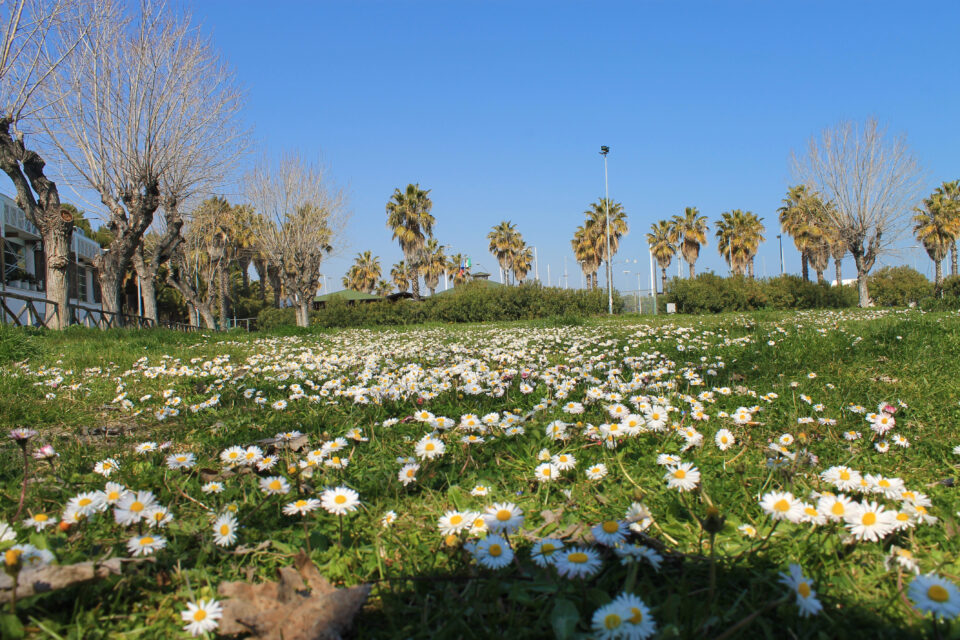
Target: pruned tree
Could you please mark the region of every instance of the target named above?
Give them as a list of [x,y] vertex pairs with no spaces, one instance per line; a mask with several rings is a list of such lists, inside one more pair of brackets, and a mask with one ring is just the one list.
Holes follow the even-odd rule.
[[342,235],[347,218],[344,194],[330,183],[325,171],[319,164],[308,161],[299,154],[287,152],[274,161],[263,158],[245,179],[248,197],[253,208],[262,215],[266,223],[262,235],[262,246],[269,262],[273,265],[282,284],[284,294],[295,308],[298,326],[307,326],[309,322],[309,309],[320,285],[320,266]]
[[192,214],[182,231],[182,241],[175,246],[170,257],[167,282],[181,294],[191,311],[197,314],[207,329],[216,329],[216,319],[214,313],[217,295],[217,275],[222,270],[225,253],[221,248],[222,235],[218,231],[229,214],[229,206],[222,198],[210,198],[202,203]]
[[28,144],[27,133],[42,118],[47,103],[41,94],[57,70],[77,54],[79,44],[91,33],[100,33],[99,23],[109,19],[108,11],[102,3],[91,0],[12,0],[0,3],[0,146],[0,168],[13,181],[17,204],[40,232],[44,244],[46,296],[56,304],[46,306],[46,325],[51,328],[65,328],[69,322],[67,286],[70,248],[74,223],[71,213],[62,211],[58,187],[45,173],[45,161],[32,142]]
[[[106,312],[120,312],[122,279],[158,209],[163,206],[167,233],[174,235],[179,223],[179,209],[188,197],[220,179],[237,155],[229,150],[243,135],[235,120],[242,96],[231,74],[209,42],[191,22],[190,16],[172,12],[164,4],[143,0],[134,13],[98,23],[77,54],[58,67],[49,84],[50,115],[41,121],[64,159],[71,178],[81,188],[94,190],[107,210],[107,225],[114,239],[96,262]],[[167,249],[156,257],[156,267],[169,252],[170,242],[161,243]]]
[[879,257],[889,251],[910,220],[909,215],[921,192],[921,176],[919,167],[902,136],[889,139],[875,119],[868,119],[863,125],[847,121],[824,130],[820,136],[811,138],[805,155],[793,154],[793,166],[796,177],[830,201],[832,206],[826,210],[832,226],[853,257],[857,272],[860,307],[869,306],[870,302],[867,286],[867,276]]

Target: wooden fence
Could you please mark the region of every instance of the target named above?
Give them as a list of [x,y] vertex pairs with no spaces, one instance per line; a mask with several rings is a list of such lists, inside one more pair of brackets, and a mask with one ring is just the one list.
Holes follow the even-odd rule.
[[[140,329],[152,328],[158,326],[180,331],[202,331],[207,329],[193,325],[177,322],[163,322],[157,323],[146,317],[129,314],[120,314],[82,305],[68,304],[69,325],[79,325],[94,328],[105,329],[122,327]],[[57,302],[43,298],[38,298],[8,291],[0,291],[0,324],[11,324],[20,327],[27,326],[48,328],[48,318],[55,318],[59,311]],[[46,313],[52,307],[52,313]]]

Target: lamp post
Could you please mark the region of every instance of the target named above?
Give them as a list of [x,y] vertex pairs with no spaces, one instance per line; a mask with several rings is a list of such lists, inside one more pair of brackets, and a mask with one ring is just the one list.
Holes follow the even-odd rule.
[[609,146],[601,146],[600,154],[603,156],[604,164],[605,186],[605,224],[606,246],[606,270],[608,294],[608,314],[612,315],[612,287],[611,276],[612,274],[610,248],[609,211],[608,175],[607,166],[607,157],[609,150]]
[[536,246],[532,246],[534,254],[535,281],[539,284],[539,273],[538,254],[538,250]]
[[777,237],[779,246],[780,266],[780,275],[783,276],[784,274],[784,265],[782,243],[782,234],[778,234]]

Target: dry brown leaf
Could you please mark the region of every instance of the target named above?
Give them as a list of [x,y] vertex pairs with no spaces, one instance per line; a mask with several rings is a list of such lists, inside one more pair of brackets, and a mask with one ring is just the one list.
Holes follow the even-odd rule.
[[234,582],[220,583],[218,594],[225,598],[219,633],[230,636],[245,633],[262,640],[339,640],[363,605],[370,591],[370,584],[338,590],[323,576],[302,550],[295,559],[295,566],[278,569],[278,581],[254,585],[247,582]]
[[[145,562],[154,562],[154,558],[112,558],[102,562],[85,562],[68,565],[49,565],[41,568],[24,570],[18,575],[17,599],[65,588],[97,579],[104,579],[111,575],[120,575],[124,565],[137,564]],[[9,602],[12,596],[13,582],[12,578],[5,574],[0,574],[0,603]]]

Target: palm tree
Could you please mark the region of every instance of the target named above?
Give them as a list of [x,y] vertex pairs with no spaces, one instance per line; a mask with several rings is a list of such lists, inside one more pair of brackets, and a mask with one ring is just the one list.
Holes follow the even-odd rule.
[[410,286],[411,278],[411,274],[406,262],[402,260],[392,266],[390,274],[393,283],[397,288],[399,292],[406,292]]
[[516,225],[508,221],[504,221],[493,227],[487,236],[489,243],[488,249],[497,260],[503,274],[504,283],[509,284],[515,255],[522,242],[522,237],[516,229]]
[[667,269],[670,265],[673,257],[677,251],[676,243],[678,238],[675,234],[673,224],[665,219],[651,225],[651,232],[647,234],[647,240],[651,251],[662,271],[662,290],[665,291],[667,278]]
[[[956,216],[960,216],[960,180],[956,180],[949,182],[945,182],[933,193],[944,195],[944,200],[941,204],[941,208],[949,212],[950,215]],[[950,247],[951,264],[950,269],[950,275],[955,277],[958,273],[958,260],[957,241],[955,240]]]
[[718,250],[730,266],[732,272],[739,275],[747,275],[753,278],[753,260],[759,248],[759,244],[765,240],[763,233],[765,229],[761,219],[751,212],[736,209],[721,214],[721,218],[716,225],[716,236],[718,240]]
[[778,210],[780,223],[783,230],[793,238],[796,248],[801,253],[802,274],[803,280],[809,280],[809,264],[811,256],[811,252],[818,249],[822,251],[822,232],[816,225],[817,217],[817,201],[811,199],[816,195],[809,192],[806,186],[801,184],[789,188],[783,205]]
[[595,230],[584,224],[576,228],[571,244],[575,258],[584,273],[588,290],[597,287],[597,273],[600,263],[599,255],[596,250],[596,242],[592,236]]
[[376,294],[381,297],[385,297],[389,295],[392,291],[393,286],[391,282],[382,279],[377,282],[377,284],[375,288]]
[[[585,213],[587,218],[586,227],[592,227],[589,234],[593,241],[600,265],[611,260],[618,250],[620,238],[628,233],[628,226],[622,204],[602,198],[598,202],[592,203]],[[609,257],[607,253],[607,221],[609,217]],[[609,212],[606,210],[609,205]]]
[[344,287],[365,293],[372,293],[376,287],[379,278],[381,274],[381,266],[379,257],[373,256],[370,250],[357,254],[353,264],[343,279]]
[[518,250],[514,256],[512,269],[516,280],[523,284],[523,283],[533,264],[533,249],[525,244]]
[[426,285],[430,290],[430,295],[434,294],[440,278],[444,274],[447,264],[447,258],[445,254],[444,247],[439,245],[437,239],[431,237],[427,242],[424,249],[424,260],[422,266],[422,271]]
[[917,238],[923,245],[935,266],[935,284],[937,296],[941,295],[943,282],[942,267],[942,261],[960,236],[960,217],[954,213],[952,203],[944,194],[935,192],[930,197],[924,200],[924,207],[915,209],[916,213],[913,218],[914,232]]
[[446,268],[448,277],[453,279],[454,286],[462,284],[468,280],[469,276],[469,267],[465,266],[467,258],[464,254],[458,253],[449,257]]
[[428,196],[430,191],[420,189],[418,184],[408,184],[405,190],[396,189],[386,207],[388,217],[387,226],[392,232],[392,238],[398,240],[408,266],[414,299],[420,299],[419,280],[423,250],[426,238],[432,236],[432,230],[435,219],[431,214],[432,202]]
[[680,243],[680,250],[684,259],[689,264],[689,278],[695,278],[695,263],[698,258],[701,246],[707,244],[708,218],[701,215],[696,207],[686,207],[683,216],[676,215],[671,219],[672,233]]

